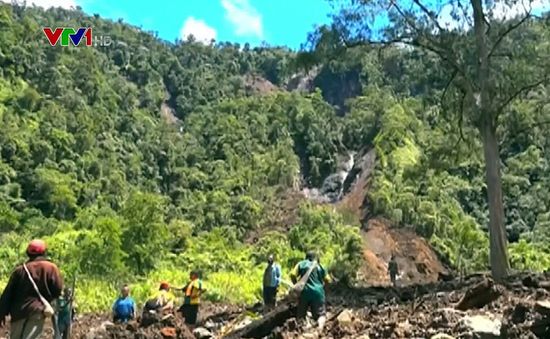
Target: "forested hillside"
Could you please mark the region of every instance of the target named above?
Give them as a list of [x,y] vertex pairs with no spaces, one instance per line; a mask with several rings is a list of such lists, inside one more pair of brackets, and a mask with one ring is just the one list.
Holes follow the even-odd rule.
[[[487,269],[488,242],[486,233],[488,218],[482,147],[475,128],[451,114],[453,97],[445,96],[449,72],[424,53],[409,48],[370,46],[343,48],[329,26],[312,33],[310,50],[297,53],[282,48],[241,46],[225,43],[208,46],[188,40],[170,44],[125,23],[109,21],[77,11],[13,7],[1,4],[0,13],[0,280],[6,280],[11,269],[23,259],[24,247],[32,237],[45,237],[52,255],[68,279],[77,275],[85,309],[107,308],[120,282],[137,282],[134,293],[140,300],[161,279],[183,284],[190,269],[200,269],[209,285],[209,297],[249,303],[259,297],[262,265],[269,251],[277,254],[286,272],[310,248],[320,252],[322,261],[338,279],[352,280],[361,262],[360,221],[349,213],[303,200],[295,209],[289,225],[284,225],[279,212],[281,204],[296,197],[303,187],[320,187],[326,177],[337,170],[339,156],[351,152],[361,154],[374,148],[378,159],[364,206],[370,216],[384,216],[400,227],[411,227],[428,239],[448,262],[462,270]],[[499,128],[507,230],[514,269],[550,269],[550,101],[547,82],[516,98],[501,116]],[[50,46],[42,34],[42,26],[92,26],[97,33],[111,36],[113,46],[77,47]],[[502,43],[521,49],[550,49],[548,18],[530,20]],[[310,84],[300,91],[294,90],[296,81]]]

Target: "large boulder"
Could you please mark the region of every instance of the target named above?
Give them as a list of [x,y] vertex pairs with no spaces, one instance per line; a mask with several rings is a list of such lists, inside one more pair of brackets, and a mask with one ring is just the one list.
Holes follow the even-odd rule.
[[468,315],[461,319],[460,325],[466,329],[470,332],[476,337],[485,339],[494,338],[500,338],[501,334],[501,330],[502,324],[501,320],[493,316],[489,315],[476,315],[470,316]]

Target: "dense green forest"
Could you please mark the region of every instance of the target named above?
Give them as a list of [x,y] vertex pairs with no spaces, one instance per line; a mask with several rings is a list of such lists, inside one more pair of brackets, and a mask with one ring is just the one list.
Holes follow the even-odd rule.
[[[322,27],[310,35],[308,48],[298,53],[283,48],[241,46],[224,42],[208,46],[191,40],[167,43],[133,26],[63,9],[22,8],[1,4],[0,13],[0,280],[6,280],[14,265],[23,260],[24,246],[35,236],[47,240],[51,254],[68,279],[77,274],[82,305],[89,310],[108,307],[120,282],[134,282],[134,293],[140,301],[160,279],[183,285],[190,269],[200,269],[209,287],[209,298],[251,303],[260,297],[260,278],[266,254],[276,252],[285,272],[309,249],[317,250],[328,269],[336,278],[352,282],[361,262],[360,221],[343,211],[305,201],[296,206],[290,225],[285,223],[279,209],[303,187],[319,187],[337,169],[339,155],[376,149],[378,159],[366,201],[370,216],[384,216],[400,227],[411,227],[428,239],[449,263],[463,271],[486,269],[488,252],[488,215],[482,146],[475,127],[451,114],[456,94],[445,95],[449,72],[424,51],[397,46],[361,45],[343,48],[333,27]],[[550,106],[547,82],[512,101],[501,116],[499,128],[506,222],[512,268],[542,270],[550,268]],[[95,32],[109,35],[115,44],[104,47],[51,47],[43,36],[42,26],[92,26]],[[550,49],[548,18],[528,20],[502,43],[517,49]],[[294,91],[291,85],[295,79],[311,80],[312,91]]]

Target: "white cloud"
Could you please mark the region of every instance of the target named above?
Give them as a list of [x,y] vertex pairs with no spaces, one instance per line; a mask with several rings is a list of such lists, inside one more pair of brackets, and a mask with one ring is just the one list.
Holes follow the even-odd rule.
[[[77,4],[75,0],[27,0],[26,5],[28,6],[32,6],[33,4],[37,6],[45,8],[56,7],[60,7],[64,8],[69,9],[72,7],[76,8]],[[13,2],[10,0],[0,0],[2,2],[9,3]],[[24,1],[20,0],[16,2],[22,5]]]
[[254,36],[259,38],[263,38],[263,33],[262,18],[255,8],[250,5],[249,0],[221,0],[221,3],[226,12],[226,17],[234,27],[236,36]]
[[528,11],[531,10],[531,12],[539,13],[550,9],[550,4],[548,1],[540,0],[520,0],[510,5],[506,5],[506,3],[502,1],[498,2],[495,2],[492,8],[490,8],[491,13],[491,17],[497,19],[510,19],[519,16],[527,14]]
[[468,28],[469,24],[467,20],[470,20],[468,12],[468,18],[465,17],[465,13],[463,13],[462,9],[456,7],[450,4],[443,7],[439,13],[438,18],[439,25],[443,28],[450,30],[459,29],[463,30]]
[[207,44],[211,42],[211,40],[216,39],[217,33],[215,29],[209,26],[202,20],[195,19],[194,17],[188,17],[185,22],[180,32],[180,36],[184,41],[192,34],[196,40]]

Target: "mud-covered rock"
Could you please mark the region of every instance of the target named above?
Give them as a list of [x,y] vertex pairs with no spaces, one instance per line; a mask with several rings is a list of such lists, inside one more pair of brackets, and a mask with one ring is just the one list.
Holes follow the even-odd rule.
[[197,327],[193,332],[194,336],[198,339],[208,339],[213,337],[213,335],[210,331],[205,328],[201,327]]
[[348,309],[346,309],[339,314],[336,319],[339,325],[342,326],[348,326],[352,324],[353,322],[354,316],[352,311]]

